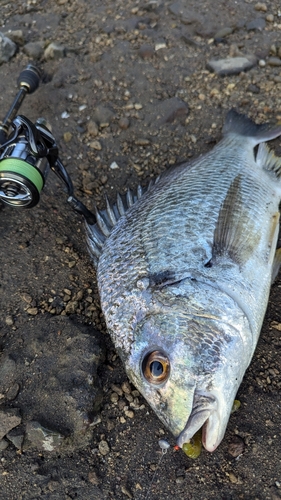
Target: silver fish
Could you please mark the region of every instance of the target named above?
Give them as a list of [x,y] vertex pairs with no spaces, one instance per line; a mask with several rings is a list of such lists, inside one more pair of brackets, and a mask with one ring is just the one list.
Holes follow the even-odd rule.
[[97,267],[97,276],[102,308],[110,334],[131,381],[143,395],[161,420],[177,439],[177,443],[181,448],[203,425],[202,442],[207,451],[214,451],[223,438],[237,391],[255,350],[267,305],[270,287],[280,262],[280,251],[276,250],[279,227],[279,205],[281,198],[281,159],[274,156],[264,143],[281,135],[281,126],[258,125],[232,109],[228,114],[223,130],[223,138],[209,153],[167,172],[144,192],[139,187],[136,196],[129,191],[125,200],[118,196],[116,204],[96,213],[97,223],[87,227],[89,248]]

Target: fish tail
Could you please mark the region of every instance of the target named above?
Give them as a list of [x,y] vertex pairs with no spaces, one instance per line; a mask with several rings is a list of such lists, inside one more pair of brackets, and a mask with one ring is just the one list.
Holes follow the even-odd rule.
[[281,135],[281,125],[273,126],[269,124],[257,124],[250,119],[246,116],[238,113],[235,109],[231,109],[227,114],[225,123],[223,129],[223,135],[234,134],[242,136],[251,140],[255,146],[263,142],[266,142],[275,138]]

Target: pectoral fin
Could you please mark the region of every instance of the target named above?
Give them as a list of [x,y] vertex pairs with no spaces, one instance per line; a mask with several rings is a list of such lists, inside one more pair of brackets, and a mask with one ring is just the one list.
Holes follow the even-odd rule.
[[250,216],[249,212],[243,201],[243,197],[240,174],[234,180],[230,186],[220,209],[218,218],[214,233],[214,237],[212,251],[212,263],[215,263],[220,256],[228,255],[236,264],[243,265],[249,259],[259,241],[260,235],[254,230],[254,223]]

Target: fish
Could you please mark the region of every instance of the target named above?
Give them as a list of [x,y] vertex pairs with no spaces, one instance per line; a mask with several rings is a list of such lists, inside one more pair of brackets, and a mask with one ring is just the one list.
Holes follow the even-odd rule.
[[176,440],[177,446],[181,448],[202,428],[202,443],[207,451],[214,452],[224,437],[236,394],[256,348],[267,306],[271,284],[277,275],[281,260],[281,249],[277,249],[279,226],[279,205],[281,198],[281,161],[265,143],[281,135],[281,125],[257,124],[234,109],[228,112],[223,128],[221,140],[208,152],[189,162],[184,163],[163,173],[145,189],[139,186],[135,193],[128,190],[126,196],[117,195],[117,201],[111,205],[106,198],[106,209],[95,211],[96,223],[86,225],[88,246],[96,271],[101,305],[108,330],[129,378]]

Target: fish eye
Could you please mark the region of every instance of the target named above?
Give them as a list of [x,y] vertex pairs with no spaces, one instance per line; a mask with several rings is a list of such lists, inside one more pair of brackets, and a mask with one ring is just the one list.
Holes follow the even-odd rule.
[[143,374],[147,381],[153,384],[160,384],[167,380],[170,372],[170,363],[168,358],[163,352],[159,351],[154,351],[147,354],[144,359],[142,364],[142,368]]

